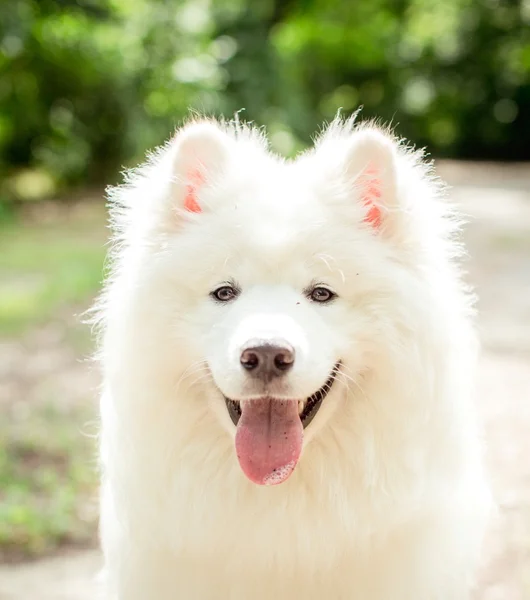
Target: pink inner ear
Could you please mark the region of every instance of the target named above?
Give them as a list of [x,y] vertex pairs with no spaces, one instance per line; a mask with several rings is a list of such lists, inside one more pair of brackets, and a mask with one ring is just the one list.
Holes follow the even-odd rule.
[[378,170],[371,164],[362,174],[359,179],[360,187],[362,191],[362,201],[368,209],[364,220],[375,228],[379,228],[381,224],[382,220],[381,210],[379,206],[379,202],[382,194],[381,189],[381,181],[377,176]]
[[189,211],[195,213],[203,212],[197,200],[197,190],[205,181],[202,173],[198,169],[188,172],[188,179],[190,183],[186,187],[186,195],[184,201],[184,208]]

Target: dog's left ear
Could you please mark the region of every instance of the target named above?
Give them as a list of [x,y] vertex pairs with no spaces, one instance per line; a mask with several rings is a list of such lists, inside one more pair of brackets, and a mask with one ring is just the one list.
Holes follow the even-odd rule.
[[384,227],[391,213],[398,208],[397,169],[396,170],[397,151],[396,142],[379,130],[371,129],[356,131],[351,135],[347,148],[345,160],[345,173],[348,186],[361,204],[364,216],[364,221],[377,230]]
[[173,176],[172,203],[175,208],[194,213],[201,213],[204,208],[201,197],[205,189],[215,183],[216,178],[220,175],[226,166],[230,152],[230,147],[233,141],[221,128],[212,122],[204,121],[190,124],[178,132],[173,142]]

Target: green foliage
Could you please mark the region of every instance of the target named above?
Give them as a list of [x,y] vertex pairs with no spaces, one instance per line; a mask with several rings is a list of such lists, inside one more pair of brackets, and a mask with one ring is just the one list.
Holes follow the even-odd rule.
[[528,159],[530,127],[530,10],[528,0],[261,0],[186,0],[9,0],[0,8],[0,204],[48,196],[66,185],[114,178],[120,165],[139,159],[147,148],[160,143],[187,114],[190,107],[201,112],[231,114],[245,107],[244,118],[269,126],[275,147],[289,154],[304,145],[323,118],[331,119],[339,108],[347,114],[363,104],[365,117],[377,116],[400,125],[399,131],[439,155],[480,158]]

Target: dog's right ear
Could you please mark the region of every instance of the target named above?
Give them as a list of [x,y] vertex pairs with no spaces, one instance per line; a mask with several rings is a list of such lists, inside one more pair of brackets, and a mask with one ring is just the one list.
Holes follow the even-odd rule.
[[172,141],[172,187],[171,191],[172,201],[172,207],[175,212],[185,211],[189,213],[200,213],[206,208],[202,200],[203,193],[209,186],[213,185],[226,166],[230,152],[230,146],[235,142],[222,129],[212,122],[208,121],[192,123],[179,131]]
[[380,131],[375,129],[366,129],[354,133],[349,143],[345,158],[345,171],[348,181],[352,181],[356,196],[360,200],[365,212],[364,221],[369,224],[377,231],[384,226],[388,211],[392,209],[395,204],[397,194],[396,157],[395,142]]

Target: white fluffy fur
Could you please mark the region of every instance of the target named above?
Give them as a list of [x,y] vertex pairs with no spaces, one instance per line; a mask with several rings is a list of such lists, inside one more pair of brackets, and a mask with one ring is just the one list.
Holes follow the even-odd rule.
[[[270,152],[262,134],[243,125],[199,121],[188,124],[121,187],[111,191],[116,236],[113,269],[98,309],[102,330],[101,359],[103,367],[101,536],[105,555],[109,597],[121,600],[294,600],[457,600],[466,599],[490,502],[483,476],[478,431],[471,399],[476,353],[469,298],[454,262],[460,251],[453,238],[459,224],[444,203],[442,189],[421,156],[374,126],[335,120],[320,137],[312,150],[287,163]],[[297,349],[297,360],[288,384],[292,396],[305,399],[323,384],[336,360],[342,359],[341,374],[305,434],[303,455],[292,477],[278,487],[255,486],[243,476],[234,451],[234,431],[220,391],[237,398],[246,384],[237,359],[240,343],[258,333],[265,336],[280,333]],[[377,168],[383,225],[376,229],[365,222],[360,175],[369,164]],[[198,168],[206,180],[197,190],[201,214],[183,211],[189,169]],[[302,293],[312,281],[329,284],[339,296],[330,306],[311,304]],[[230,278],[240,283],[242,295],[228,306],[214,303],[208,293]]]

